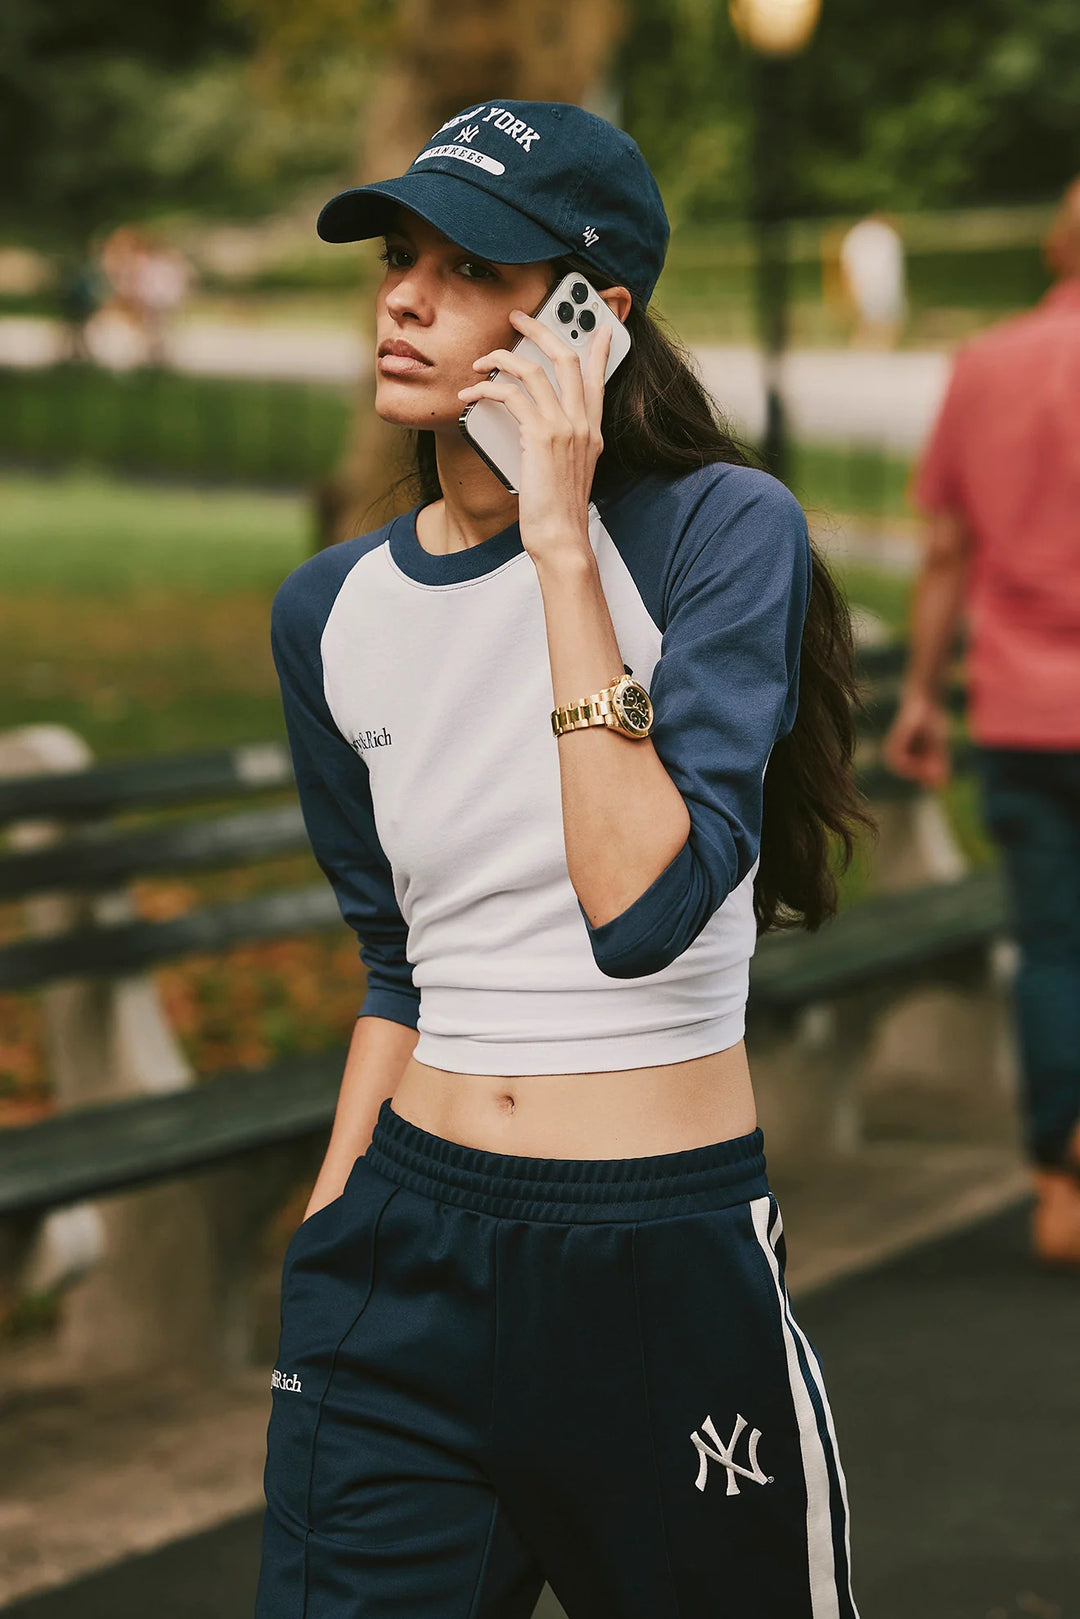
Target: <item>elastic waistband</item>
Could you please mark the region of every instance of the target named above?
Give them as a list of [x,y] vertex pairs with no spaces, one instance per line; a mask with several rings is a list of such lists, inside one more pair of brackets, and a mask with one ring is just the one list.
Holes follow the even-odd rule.
[[762,1131],[692,1149],[645,1157],[613,1159],[560,1159],[501,1154],[456,1143],[424,1131],[394,1112],[388,1099],[383,1102],[365,1159],[378,1174],[402,1187],[435,1199],[501,1218],[568,1222],[639,1221],[666,1218],[734,1205],[768,1193]]

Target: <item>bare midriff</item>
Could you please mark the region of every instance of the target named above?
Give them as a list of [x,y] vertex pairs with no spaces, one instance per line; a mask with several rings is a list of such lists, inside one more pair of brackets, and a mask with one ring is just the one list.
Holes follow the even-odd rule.
[[647,1156],[685,1150],[747,1134],[756,1128],[756,1109],[743,1040],[725,1050],[674,1063],[604,1072],[514,1076],[464,1074],[438,1069],[410,1058],[391,1100],[392,1111],[427,1132],[461,1144],[499,1153],[550,1158],[601,1159]]

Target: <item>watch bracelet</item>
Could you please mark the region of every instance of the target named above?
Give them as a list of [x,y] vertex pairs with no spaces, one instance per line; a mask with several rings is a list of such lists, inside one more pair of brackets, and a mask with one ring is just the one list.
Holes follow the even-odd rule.
[[572,729],[585,728],[594,722],[595,716],[616,713],[611,698],[613,690],[627,676],[624,669],[608,686],[574,703],[559,706],[552,710],[551,719],[553,733],[556,737]]

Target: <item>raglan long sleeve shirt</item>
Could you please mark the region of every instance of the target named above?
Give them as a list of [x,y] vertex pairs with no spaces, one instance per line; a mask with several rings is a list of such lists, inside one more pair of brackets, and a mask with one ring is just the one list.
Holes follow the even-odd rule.
[[717,463],[681,476],[652,474],[596,493],[589,510],[589,535],[625,667],[648,689],[654,706],[653,744],[687,805],[692,826],[682,849],[631,906],[601,926],[590,926],[567,872],[544,608],[538,577],[516,524],[466,550],[435,556],[418,543],[415,509],[381,528],[318,553],[289,574],[273,601],[272,643],[303,814],[315,854],[359,940],[368,983],[359,1015],[380,1015],[418,1029],[416,1059],[450,1071],[506,1075],[602,1071],[672,1062],[724,1049],[742,1037],[755,926],[752,901],[761,830],[763,779],[771,747],[793,725],[811,562],[804,512],[782,484],[755,469]]

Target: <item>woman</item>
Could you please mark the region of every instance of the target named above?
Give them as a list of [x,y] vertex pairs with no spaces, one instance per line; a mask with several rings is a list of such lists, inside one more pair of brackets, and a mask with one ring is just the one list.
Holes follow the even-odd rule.
[[[848,856],[860,811],[851,779],[853,676],[850,624],[792,496],[738,454],[681,354],[645,311],[665,254],[669,228],[656,184],[634,142],[603,119],[567,104],[508,102],[476,105],[444,125],[403,176],[332,198],[318,220],[327,241],[385,236],[386,274],[377,294],[377,413],[417,434],[420,503],[392,523],[309,558],[275,598],[272,636],[300,795],[313,848],[359,938],[368,977],[325,1162],[284,1262],[280,1353],[273,1380],[258,1618],[527,1619],[546,1577],[572,1619],[852,1618],[845,1488],[819,1365],[786,1300],[780,1214],[769,1189],[742,1037],[750,955],[759,928],[819,922],[836,908],[827,833],[837,833]],[[605,336],[582,361],[530,317],[569,268],[585,274],[632,336],[631,352],[604,390]],[[458,431],[465,402],[501,399],[521,425],[521,493],[510,495]],[[654,721],[646,735],[562,712],[615,687],[625,672],[648,689]],[[509,350],[524,332],[554,358],[560,388]]]

